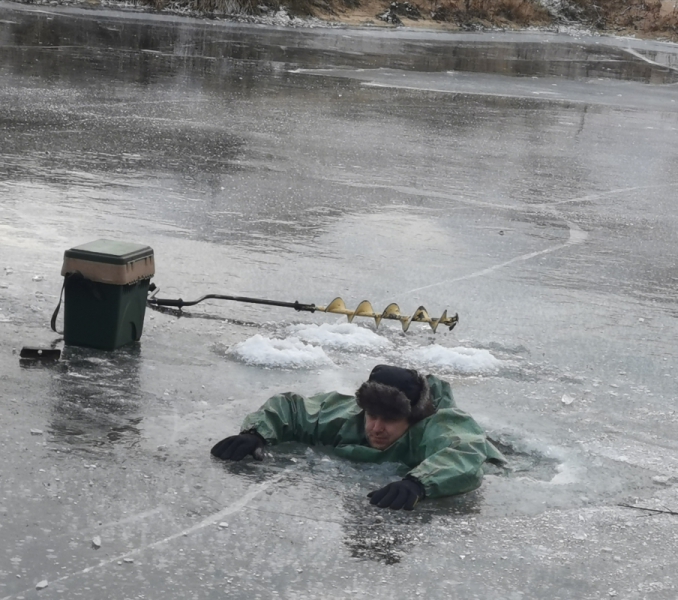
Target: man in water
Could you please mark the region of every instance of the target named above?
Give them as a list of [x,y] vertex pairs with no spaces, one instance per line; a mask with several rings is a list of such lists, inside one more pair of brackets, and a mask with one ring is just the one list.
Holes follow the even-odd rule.
[[423,376],[414,370],[378,364],[353,396],[331,392],[306,398],[291,392],[273,396],[258,410],[245,418],[239,435],[230,436],[216,444],[211,450],[212,455],[220,459],[238,461],[249,455],[261,461],[264,446],[293,441],[314,445],[332,446],[338,456],[361,462],[398,462],[410,469],[404,478],[368,494],[371,504],[383,508],[412,510],[419,500],[465,493],[480,487],[485,461],[503,465],[506,460],[487,438],[481,427],[467,414],[456,407],[449,384],[432,375]]

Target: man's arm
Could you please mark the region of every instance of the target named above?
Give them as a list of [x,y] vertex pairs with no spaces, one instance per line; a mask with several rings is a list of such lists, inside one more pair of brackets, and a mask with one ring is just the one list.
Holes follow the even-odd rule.
[[505,464],[507,459],[489,442],[483,429],[470,415],[456,408],[441,410],[421,424],[424,428],[416,445],[417,450],[409,463],[413,468],[407,475],[423,484],[426,496],[431,498],[466,493],[480,486],[483,475],[483,464],[488,461],[498,464]]
[[258,460],[263,460],[263,447],[267,444],[275,444],[287,441],[296,441],[314,444],[317,436],[317,424],[322,402],[319,398],[307,399],[294,393],[282,393],[269,398],[260,409],[246,417],[242,424],[240,434],[227,437],[216,444],[211,450],[211,454],[219,459],[239,461],[249,454]]
[[268,444],[274,444],[291,441],[301,442],[311,445],[334,445],[339,432],[348,419],[359,411],[353,397],[333,392],[316,395],[309,398],[289,392],[272,396],[260,409],[246,417],[241,426],[241,432],[255,430]]
[[250,454],[260,460],[263,456],[261,449],[265,445],[293,441],[314,445],[318,444],[334,445],[341,440],[341,428],[359,411],[353,397],[333,392],[318,395],[308,398],[289,392],[272,396],[260,409],[246,417],[241,426],[241,433],[222,440],[212,448],[211,452],[214,456],[227,460],[239,460]]
[[478,488],[481,484],[483,473],[482,464],[491,457],[485,437],[478,435],[476,439],[456,439],[447,446],[431,454],[416,467],[409,472],[407,477],[415,479],[421,483],[424,488],[426,497],[433,498],[465,493]]
[[290,441],[295,441],[314,445],[317,434],[317,423],[322,403],[317,397],[308,399],[294,393],[289,392],[276,395],[268,399],[264,405],[255,412],[248,415],[244,420],[241,427],[242,433],[254,430],[269,444],[275,444]]

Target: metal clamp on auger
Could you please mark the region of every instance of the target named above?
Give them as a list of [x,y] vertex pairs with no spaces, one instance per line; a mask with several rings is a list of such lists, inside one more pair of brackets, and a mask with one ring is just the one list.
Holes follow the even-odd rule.
[[368,300],[362,301],[354,311],[347,308],[342,298],[336,298],[326,306],[318,306],[314,304],[305,304],[297,302],[286,302],[247,297],[213,294],[205,295],[194,301],[184,301],[180,299],[163,299],[155,297],[159,289],[153,285],[149,290],[148,304],[152,306],[177,308],[181,310],[183,306],[192,306],[208,299],[226,300],[291,308],[297,311],[314,312],[319,311],[327,313],[342,314],[347,316],[349,323],[356,317],[362,317],[373,318],[377,328],[383,319],[400,321],[404,332],[408,330],[411,323],[416,322],[428,323],[434,333],[441,324],[452,330],[459,322],[458,314],[449,317],[446,310],[439,318],[431,318],[424,306],[420,306],[412,316],[401,315],[398,304],[393,303],[389,304],[382,313],[376,313]]

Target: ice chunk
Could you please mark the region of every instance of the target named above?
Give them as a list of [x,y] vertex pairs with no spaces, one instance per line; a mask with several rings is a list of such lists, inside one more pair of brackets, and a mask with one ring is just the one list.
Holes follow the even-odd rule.
[[562,485],[566,485],[575,483],[580,481],[586,470],[586,468],[581,466],[570,464],[560,463],[556,468],[557,473],[551,480],[551,484]]
[[91,541],[93,549],[99,549],[101,546],[101,538],[98,536],[94,536]]
[[321,325],[308,324],[292,325],[287,327],[287,332],[305,342],[329,348],[348,351],[390,348],[393,344],[387,339],[368,329],[351,323],[335,324],[326,323]]
[[436,344],[414,349],[410,354],[410,358],[421,367],[432,368],[447,368],[463,374],[482,374],[496,371],[501,366],[501,361],[492,355],[488,350],[462,347],[447,348]]
[[47,586],[48,588],[48,581],[46,580],[41,580],[36,586],[36,590],[41,590],[46,588]]
[[31,429],[30,431],[31,435],[37,435],[35,436],[42,435],[43,435],[43,431],[39,429]]
[[304,343],[300,339],[293,337],[284,340],[267,338],[258,334],[245,341],[234,345],[227,353],[248,364],[267,367],[295,369],[302,368],[315,368],[321,366],[334,364],[322,348]]
[[566,394],[564,394],[561,399],[562,403],[566,405],[570,405],[573,403],[574,399],[574,398]]

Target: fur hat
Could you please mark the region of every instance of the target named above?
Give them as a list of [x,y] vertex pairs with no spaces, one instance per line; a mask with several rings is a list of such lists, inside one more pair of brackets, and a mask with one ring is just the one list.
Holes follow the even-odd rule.
[[386,365],[377,365],[370,374],[368,381],[362,384],[356,393],[357,404],[365,411],[371,415],[381,417],[389,420],[408,419],[409,423],[413,424],[435,413],[436,410],[430,399],[430,390],[426,379],[415,370]]

